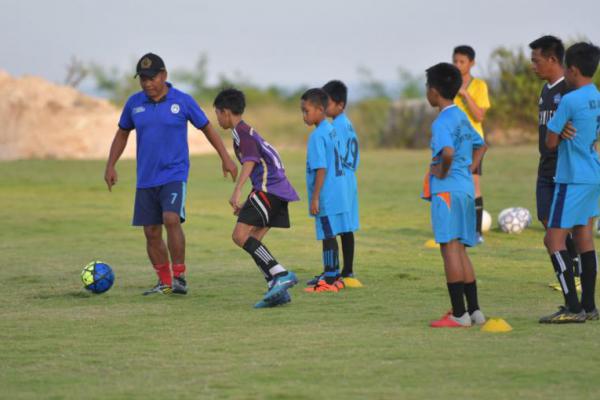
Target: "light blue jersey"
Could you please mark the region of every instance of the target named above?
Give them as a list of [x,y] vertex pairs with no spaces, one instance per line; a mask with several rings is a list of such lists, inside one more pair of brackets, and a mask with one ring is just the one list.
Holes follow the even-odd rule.
[[456,106],[452,105],[442,110],[432,125],[432,136],[431,140],[432,160],[431,165],[441,164],[441,153],[444,147],[448,147],[454,150],[453,160],[447,176],[443,180],[431,175],[431,194],[449,192],[463,192],[474,198],[474,188],[472,176],[469,168],[472,163],[472,157],[473,149],[484,145],[483,139],[471,125],[465,113]]
[[553,117],[547,124],[549,134],[559,134],[570,120],[576,130],[575,136],[569,140],[561,140],[558,149],[558,158],[555,179],[557,183],[600,184],[600,161],[596,149],[596,144],[600,130],[600,93],[593,83],[579,88],[563,96],[558,108]]
[[328,216],[348,212],[349,208],[348,200],[346,195],[347,191],[347,182],[345,177],[343,168],[339,142],[336,132],[331,124],[327,120],[323,120],[311,134],[308,140],[307,151],[306,183],[307,187],[309,208],[312,199],[317,169],[325,169],[326,173],[324,183],[320,193],[319,204],[320,211],[317,217]]
[[344,112],[333,119],[332,124],[340,140],[341,146],[341,154],[344,172],[347,182],[349,207],[351,226],[351,231],[353,232],[359,229],[358,192],[356,173],[360,160],[360,156],[358,138],[351,122]]

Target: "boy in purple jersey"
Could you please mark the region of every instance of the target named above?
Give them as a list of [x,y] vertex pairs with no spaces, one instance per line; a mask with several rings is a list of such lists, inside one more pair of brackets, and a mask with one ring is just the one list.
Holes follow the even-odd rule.
[[[261,242],[271,227],[290,228],[288,202],[300,200],[286,176],[283,164],[276,150],[268,143],[250,126],[243,121],[242,117],[245,107],[245,97],[242,91],[232,88],[221,91],[213,101],[219,125],[224,129],[232,129],[234,152],[243,167],[229,202],[238,218],[232,237],[235,243],[249,253],[264,275],[268,285],[268,291],[262,300],[255,304],[255,308],[272,307],[288,303],[291,299],[287,290],[298,282],[295,274],[285,269]],[[241,190],[248,179],[252,180],[252,190],[244,204],[240,205]]]

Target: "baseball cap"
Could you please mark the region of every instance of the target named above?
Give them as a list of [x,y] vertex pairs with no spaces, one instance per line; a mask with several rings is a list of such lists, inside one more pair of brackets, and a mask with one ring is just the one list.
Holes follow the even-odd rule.
[[161,71],[166,71],[165,65],[161,57],[152,53],[148,53],[141,57],[137,64],[136,69],[136,74],[134,78],[138,76],[150,77],[151,78],[157,75]]

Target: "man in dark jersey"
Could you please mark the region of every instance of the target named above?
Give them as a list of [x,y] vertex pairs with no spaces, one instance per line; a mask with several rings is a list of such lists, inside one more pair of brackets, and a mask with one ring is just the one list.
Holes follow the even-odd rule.
[[[569,90],[564,77],[563,61],[565,50],[562,42],[558,37],[546,35],[530,43],[532,67],[537,76],[547,82],[542,89],[539,100],[539,119],[538,123],[539,133],[539,151],[540,155],[536,188],[536,196],[538,220],[547,228],[549,216],[555,188],[555,176],[557,160],[557,151],[548,149],[545,143],[547,128],[547,123],[552,117],[557,109],[561,99]],[[566,239],[567,248],[575,266],[579,265],[578,255],[571,234]],[[572,127],[569,122],[564,134],[572,134]],[[551,287],[561,290],[559,284],[550,284]],[[578,268],[573,272],[578,275]]]

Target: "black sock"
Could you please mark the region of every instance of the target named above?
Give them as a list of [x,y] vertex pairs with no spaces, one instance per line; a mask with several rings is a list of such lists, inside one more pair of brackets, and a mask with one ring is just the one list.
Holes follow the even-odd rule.
[[595,293],[595,287],[597,271],[597,263],[596,252],[593,250],[580,254],[581,267],[582,305],[586,312],[591,312],[596,308],[594,299]]
[[342,276],[344,277],[351,276],[353,273],[354,246],[354,235],[352,232],[349,232],[341,234],[341,238],[343,258],[343,263]]
[[454,282],[452,283],[447,283],[447,286],[451,301],[452,307],[452,312],[455,317],[462,317],[466,311],[464,301],[464,282]]
[[578,298],[576,290],[573,272],[572,260],[567,250],[562,250],[552,254],[551,259],[556,275],[560,284],[567,303],[568,307],[571,312],[578,313],[581,311],[581,305]]
[[464,284],[464,292],[467,304],[469,314],[472,314],[474,311],[479,310],[476,281]]
[[480,236],[482,232],[482,226],[483,204],[483,198],[478,196],[475,200],[476,218],[476,231]]
[[567,236],[565,243],[568,252],[573,261],[574,273],[575,276],[580,276],[580,269],[578,253],[577,253],[574,241],[571,233],[570,232]]
[[322,240],[323,248],[323,254],[324,276],[326,283],[330,284],[334,283],[338,275],[339,271],[339,254],[338,245],[336,237]]
[[271,281],[276,276],[286,271],[274,258],[269,251],[260,241],[253,237],[249,237],[243,246],[243,249],[251,255],[255,262],[263,273],[267,282]]

